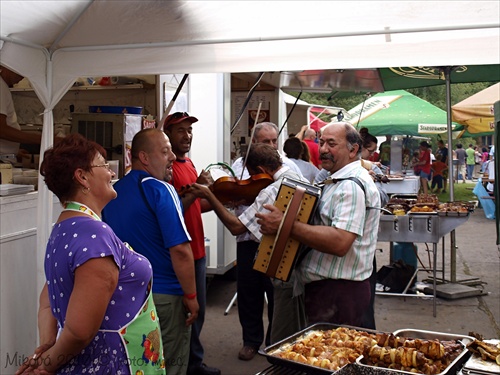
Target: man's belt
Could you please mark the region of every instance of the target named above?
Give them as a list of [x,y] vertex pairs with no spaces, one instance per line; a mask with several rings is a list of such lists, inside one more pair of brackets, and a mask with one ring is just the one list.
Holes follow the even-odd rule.
[[263,235],[254,264],[253,269],[261,272],[271,277],[285,281],[289,280],[294,265],[298,254],[303,245],[290,237],[291,228],[296,220],[302,222],[307,223],[311,220],[318,203],[321,192],[321,188],[296,180],[284,177],[274,204],[285,214],[276,235]]

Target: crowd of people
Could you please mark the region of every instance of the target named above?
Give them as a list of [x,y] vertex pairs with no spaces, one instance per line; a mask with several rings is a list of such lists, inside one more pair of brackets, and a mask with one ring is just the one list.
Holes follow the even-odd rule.
[[[77,134],[66,136],[45,152],[40,171],[48,187],[59,199],[64,208],[53,229],[46,247],[45,266],[46,283],[40,295],[39,324],[40,344],[16,374],[55,373],[90,373],[219,375],[221,370],[204,364],[204,349],[200,338],[206,310],[206,259],[202,213],[212,210],[237,240],[237,304],[242,333],[242,346],[236,355],[243,361],[251,360],[262,345],[270,345],[314,323],[327,322],[375,329],[374,299],[377,268],[375,258],[380,209],[389,199],[378,176],[382,175],[381,167],[390,165],[385,142],[381,145],[379,159],[372,161],[377,149],[377,139],[365,129],[357,130],[351,124],[342,122],[326,125],[319,134],[306,127],[283,143],[283,155],[278,149],[278,127],[272,122],[255,124],[248,154],[233,161],[232,170],[243,179],[262,174],[270,177],[270,184],[258,192],[252,204],[236,200],[223,204],[212,190],[213,180],[209,172],[203,170],[199,173],[188,155],[193,140],[193,126],[199,119],[184,112],[176,112],[166,118],[161,128],[143,129],[134,136],[131,151],[132,167],[130,172],[113,185],[114,174],[106,161],[106,151],[99,145]],[[284,177],[303,183],[315,183],[322,187],[318,207],[309,223],[293,221],[289,236],[304,245],[289,281],[274,279],[252,268],[263,235],[277,236],[285,214],[274,205]],[[429,143],[422,141],[413,163],[425,191],[430,180],[434,191],[444,191],[449,149],[440,141],[433,164]],[[470,152],[457,147],[456,158],[470,155],[484,163],[486,151],[474,150]],[[266,331],[263,315],[266,299],[269,324]]]
[[[415,175],[420,176],[421,187],[424,194],[428,194],[430,181],[430,191],[438,194],[446,191],[449,173],[449,153],[447,145],[442,140],[438,140],[438,148],[435,156],[431,153],[430,144],[425,141],[421,141],[419,151],[414,152],[411,164],[413,167]],[[494,146],[491,146],[489,152],[486,147],[482,147],[481,152],[478,147],[470,143],[465,151],[461,143],[457,143],[456,149],[451,152],[454,170],[454,181],[457,182],[461,180],[464,184],[468,180],[473,181],[478,179],[488,167],[491,160],[494,160]]]

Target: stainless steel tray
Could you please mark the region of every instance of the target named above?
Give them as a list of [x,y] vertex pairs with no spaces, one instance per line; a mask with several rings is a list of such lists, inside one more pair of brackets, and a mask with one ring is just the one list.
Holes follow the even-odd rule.
[[288,368],[306,373],[309,375],[323,375],[327,374],[344,375],[349,375],[353,373],[354,365],[347,365],[336,371],[324,369],[314,366],[276,357],[271,354],[284,345],[293,343],[311,331],[335,329],[339,327],[343,327],[360,331],[372,333],[377,332],[371,330],[357,327],[342,325],[337,325],[329,323],[316,323],[302,330],[287,338],[265,348],[259,350],[259,354],[265,356],[269,363],[276,365],[283,366]]
[[[392,333],[396,336],[418,339],[437,339],[441,341],[457,340],[461,342],[463,346],[463,349],[459,356],[443,371],[436,375],[456,374],[466,360],[470,357],[471,353],[467,350],[466,345],[474,340],[471,336],[464,335],[443,333],[423,330],[409,329],[401,329]],[[383,368],[367,365],[363,356],[360,356],[356,361],[360,375],[382,375],[405,374],[415,375],[415,373],[399,370]]]
[[[469,359],[465,364],[462,370],[463,373],[472,375],[475,374],[482,374],[489,375],[500,374],[500,366],[494,362],[482,360],[479,356],[472,355]],[[494,339],[489,340],[484,340],[485,342],[495,344],[495,345],[500,344],[500,340]]]

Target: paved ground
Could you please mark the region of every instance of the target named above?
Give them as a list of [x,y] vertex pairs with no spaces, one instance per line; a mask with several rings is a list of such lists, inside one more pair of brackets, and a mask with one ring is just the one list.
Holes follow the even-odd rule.
[[[390,331],[407,328],[462,334],[467,334],[472,331],[482,334],[488,338],[500,338],[500,253],[496,244],[495,221],[486,219],[482,210],[478,208],[466,223],[456,230],[457,257],[457,280],[478,279],[482,282],[483,295],[458,299],[437,299],[437,316],[433,318],[432,299],[422,298],[377,296],[375,303],[377,330]],[[216,277],[210,283],[208,290],[208,304],[206,321],[202,336],[206,352],[205,361],[208,365],[220,368],[223,375],[250,375],[269,367],[265,357],[256,356],[252,361],[245,362],[238,359],[237,354],[242,345],[241,330],[235,305],[225,317],[224,312],[235,292],[235,281],[225,278]],[[384,251],[377,255],[379,267],[389,262],[389,247],[387,243],[379,243],[379,247]],[[427,257],[424,244],[419,244],[419,256],[426,265]],[[449,246],[450,236],[446,236],[447,243],[445,265],[449,271]],[[420,271],[418,279],[424,279],[424,274]]]

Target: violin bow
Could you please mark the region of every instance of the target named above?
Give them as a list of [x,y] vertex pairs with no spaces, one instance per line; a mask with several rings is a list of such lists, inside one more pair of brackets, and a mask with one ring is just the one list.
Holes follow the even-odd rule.
[[301,96],[303,91],[301,90],[298,95],[292,107],[289,112],[285,121],[281,127],[279,131],[278,136],[280,135],[283,129],[287,123],[288,120],[293,112],[294,109]]
[[256,125],[259,118],[262,102],[259,102],[259,103],[256,116],[254,125],[252,129],[250,140],[245,157],[243,161],[243,166],[240,178],[241,181],[246,167],[246,164],[251,146],[253,142],[253,140],[255,129],[255,125]]
[[177,98],[177,97],[181,91],[189,75],[190,74],[184,74],[184,75],[179,84],[174,95],[168,105],[160,121],[157,125],[157,128],[161,128],[163,131],[163,125],[166,118],[169,114]]
[[362,106],[359,115],[356,125],[356,129],[358,127],[361,120],[362,114],[366,101],[371,97],[371,93],[369,91],[367,94],[366,92],[366,97],[362,104]]
[[[230,134],[232,134],[239,123],[248,104],[256,88],[264,75],[264,72],[261,72],[258,77],[255,83],[252,87],[248,93],[244,103],[241,109],[239,114],[236,119],[235,123],[233,125],[230,130]],[[258,118],[259,117],[257,117],[256,122]]]

